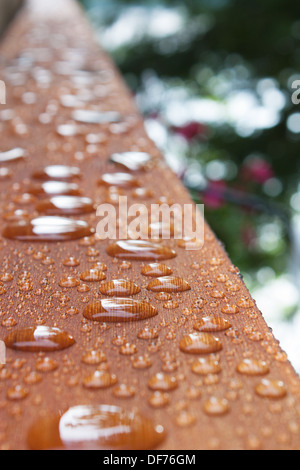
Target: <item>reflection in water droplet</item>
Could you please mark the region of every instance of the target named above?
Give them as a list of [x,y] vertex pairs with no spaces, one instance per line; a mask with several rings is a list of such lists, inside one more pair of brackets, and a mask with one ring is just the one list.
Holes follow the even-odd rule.
[[120,240],[108,246],[106,250],[109,255],[116,258],[121,259],[138,260],[143,261],[152,260],[156,261],[161,260],[174,258],[177,253],[168,247],[161,244],[143,240]]
[[7,347],[13,349],[27,352],[48,351],[58,351],[69,347],[75,343],[74,338],[66,332],[54,327],[40,326],[35,327],[29,327],[13,331],[4,340]]
[[0,152],[0,164],[2,163],[6,163],[11,162],[24,158],[25,154],[25,153],[24,149],[20,148],[15,148],[4,152]]
[[172,376],[162,373],[157,373],[149,379],[148,384],[148,386],[151,390],[156,391],[166,392],[174,390],[178,387],[178,382],[176,378]]
[[170,268],[164,264],[158,263],[151,263],[142,267],[141,273],[146,276],[155,277],[167,276],[172,274],[172,272],[171,268]]
[[86,197],[72,196],[55,196],[49,199],[44,199],[36,204],[36,210],[41,213],[49,215],[77,215],[94,212],[94,208],[93,203],[91,199]]
[[153,292],[183,292],[191,289],[190,285],[183,279],[179,277],[171,276],[166,276],[164,277],[159,277],[155,279],[148,284],[147,289],[152,291]]
[[64,241],[82,238],[91,234],[91,230],[85,221],[73,220],[69,218],[50,216],[49,216],[35,218],[30,221],[21,220],[9,224],[4,228],[3,235],[5,238],[23,241],[32,241],[30,242],[39,241]]
[[134,295],[140,292],[140,287],[136,284],[130,281],[123,279],[114,279],[114,280],[102,283],[99,288],[101,293],[105,295],[119,297],[129,296]]
[[83,314],[88,319],[101,322],[105,321],[114,322],[127,322],[147,319],[154,316],[158,313],[156,308],[147,302],[136,300],[129,298],[114,298],[112,299],[101,299],[90,304],[84,309]]
[[114,111],[102,111],[83,109],[76,109],[72,114],[73,119],[79,122],[90,124],[105,124],[113,122],[118,122],[121,120],[121,116],[118,112]]
[[228,413],[230,409],[228,401],[223,398],[211,397],[203,404],[203,409],[205,413],[211,416],[220,416]]
[[61,449],[96,450],[106,449],[111,450],[142,450],[156,448],[164,439],[166,435],[162,426],[155,426],[151,420],[143,416],[137,411],[132,411],[126,410],[118,406],[102,405],[82,405],[71,408],[60,417],[59,414],[55,415],[49,413],[37,420],[35,424],[30,428],[27,439],[29,448],[33,450]]
[[279,380],[262,379],[260,383],[256,386],[255,390],[258,395],[264,398],[275,399],[280,399],[285,397],[287,393],[287,390],[283,382]]
[[193,326],[197,331],[202,332],[214,332],[223,331],[228,329],[232,326],[231,325],[227,320],[220,317],[207,316],[202,318],[196,322]]
[[45,181],[47,182],[33,184],[26,189],[28,193],[38,197],[56,196],[69,195],[78,196],[81,192],[77,184],[61,181]]
[[144,152],[135,152],[131,152],[115,153],[110,156],[110,161],[116,164],[120,165],[124,167],[130,171],[134,171],[145,170],[151,161],[152,159],[148,153]]
[[242,360],[239,364],[238,364],[236,369],[240,374],[252,376],[256,376],[268,374],[270,369],[265,361],[249,358]]
[[106,186],[115,186],[125,188],[130,188],[137,187],[140,185],[137,179],[132,175],[128,173],[123,173],[119,172],[117,173],[107,173],[103,174],[98,182],[98,184]]
[[98,370],[83,379],[83,385],[85,388],[92,389],[102,389],[110,387],[117,383],[118,380],[116,375],[114,374],[110,374],[109,372],[101,370]]
[[207,333],[192,333],[181,339],[179,346],[181,351],[185,353],[192,354],[206,354],[216,352],[222,350],[222,345],[220,340],[216,337],[211,334]]
[[82,176],[81,175],[80,169],[76,167],[63,165],[50,165],[39,171],[34,172],[31,176],[35,179],[48,180],[69,180],[75,178]]

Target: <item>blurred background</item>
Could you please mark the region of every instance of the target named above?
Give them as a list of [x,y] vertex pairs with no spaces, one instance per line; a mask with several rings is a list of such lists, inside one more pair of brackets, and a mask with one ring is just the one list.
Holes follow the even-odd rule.
[[300,107],[300,63],[300,12],[295,0],[253,0],[246,2],[235,0],[145,0],[141,2],[114,0],[80,0],[88,13],[100,43],[114,59],[132,91],[145,120],[147,132],[164,154],[169,164],[189,189],[196,202],[204,203],[206,217],[212,228],[223,243],[232,260],[239,268],[249,289],[297,371],[300,374]]

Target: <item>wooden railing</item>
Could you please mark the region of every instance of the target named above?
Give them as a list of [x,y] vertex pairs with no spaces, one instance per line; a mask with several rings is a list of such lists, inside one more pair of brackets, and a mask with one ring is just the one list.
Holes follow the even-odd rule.
[[[234,266],[208,226],[204,222],[204,247],[200,250],[185,250],[184,243],[173,238],[151,245],[100,240],[94,233],[97,222],[96,207],[103,202],[116,204],[119,195],[127,196],[130,203],[163,203],[192,204],[189,194],[169,168],[144,129],[143,121],[122,79],[111,60],[98,46],[82,10],[72,1],[30,0],[10,29],[1,46],[2,65],[0,75],[7,88],[6,105],[0,105],[0,164],[1,204],[0,339],[6,344],[6,364],[0,365],[0,449],[88,448],[129,449],[299,449],[299,411],[300,381],[255,304]],[[127,167],[123,152],[137,152],[150,156],[146,169]],[[77,434],[79,427],[89,431],[91,423],[93,432]],[[55,200],[55,194],[72,198]],[[117,151],[121,156],[110,160]],[[113,172],[113,184],[108,183]]]

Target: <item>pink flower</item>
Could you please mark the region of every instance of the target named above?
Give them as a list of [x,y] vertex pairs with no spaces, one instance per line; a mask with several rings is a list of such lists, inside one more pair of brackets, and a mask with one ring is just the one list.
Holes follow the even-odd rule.
[[245,163],[244,167],[242,167],[242,173],[243,177],[247,180],[251,180],[257,183],[262,184],[274,176],[274,172],[271,166],[268,162],[261,158],[257,157],[248,162]]
[[220,180],[216,181],[211,181],[203,192],[202,196],[202,200],[203,204],[212,209],[217,209],[223,206],[224,206],[225,202],[224,197],[224,192],[226,189],[226,184],[223,180]]
[[204,125],[200,123],[193,121],[179,127],[172,127],[172,130],[178,134],[182,136],[188,141],[200,136],[204,137],[207,133],[207,127]]

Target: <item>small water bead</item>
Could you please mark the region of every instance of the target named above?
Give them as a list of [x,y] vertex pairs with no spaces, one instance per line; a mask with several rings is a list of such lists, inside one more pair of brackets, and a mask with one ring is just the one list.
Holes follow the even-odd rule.
[[114,298],[110,299],[103,299],[94,302],[86,307],[83,314],[88,319],[101,322],[105,321],[114,322],[126,322],[142,320],[155,316],[158,313],[157,308],[148,303],[148,302],[136,300],[129,298]]
[[221,308],[221,311],[222,313],[232,315],[230,314],[235,314],[239,313],[239,309],[236,305],[232,304],[233,305],[228,304]]
[[164,245],[145,240],[121,240],[111,244],[107,247],[106,251],[109,255],[118,259],[125,260],[150,261],[157,261],[161,260],[170,259],[176,257],[176,252],[170,248]]
[[158,338],[159,334],[159,332],[157,328],[153,328],[145,327],[137,333],[137,337],[140,339],[146,339],[144,340],[154,339]]
[[91,230],[88,224],[83,221],[70,219],[62,217],[46,216],[36,218],[29,221],[20,221],[8,224],[3,231],[3,235],[5,238],[23,241],[35,242],[38,241],[46,241],[50,242],[59,241],[68,241],[81,238],[91,234]]
[[103,389],[108,388],[114,385],[118,382],[117,376],[106,371],[98,370],[83,379],[83,385],[85,388],[92,389]]
[[230,411],[230,407],[228,402],[225,398],[211,397],[203,404],[203,409],[205,413],[211,416],[221,416],[226,414]]
[[133,282],[123,279],[114,279],[114,280],[102,283],[99,289],[102,294],[114,297],[123,297],[135,295],[141,291],[139,286]]
[[183,428],[192,426],[193,425],[196,423],[196,416],[191,412],[187,410],[181,410],[175,417],[175,421],[178,426]]
[[166,276],[162,277],[159,277],[155,279],[148,284],[147,289],[153,292],[165,292],[170,293],[183,292],[191,289],[190,285],[183,279],[178,277],[172,276]]
[[157,373],[149,379],[148,383],[148,387],[152,390],[155,391],[168,392],[174,390],[178,387],[178,383],[177,378],[163,373]]
[[25,157],[25,150],[21,148],[15,148],[4,152],[0,152],[0,164],[5,163],[13,162],[23,158]]
[[35,364],[35,367],[37,371],[45,373],[52,372],[58,368],[59,366],[58,362],[54,359],[50,357],[42,357],[38,358]]
[[264,361],[251,358],[247,358],[242,361],[238,364],[236,368],[237,372],[238,372],[243,375],[253,376],[257,376],[264,375],[268,374],[270,370],[268,364]]
[[129,189],[131,188],[140,186],[140,184],[138,180],[132,175],[128,173],[125,173],[120,172],[116,173],[105,173],[103,174],[98,182],[99,185],[110,186],[115,186],[120,188]]
[[80,263],[80,261],[76,258],[72,256],[69,257],[63,260],[63,264],[64,266],[73,267],[77,267]]
[[285,385],[282,381],[278,380],[266,379],[262,379],[260,383],[256,386],[255,391],[260,397],[272,399],[280,399],[284,398],[287,394],[287,390]]
[[171,294],[163,292],[160,292],[155,295],[155,299],[161,301],[170,301],[172,298]]
[[67,288],[71,288],[79,286],[79,280],[75,277],[71,276],[67,276],[69,277],[64,278],[59,281],[59,285],[62,287]]
[[170,404],[170,397],[168,393],[163,392],[159,391],[155,391],[148,399],[148,404],[154,408],[162,408]]
[[29,390],[21,385],[16,385],[7,389],[6,395],[9,400],[16,401],[22,400],[26,398],[29,394]]
[[91,268],[93,269],[97,269],[103,272],[103,271],[107,271],[107,265],[99,261],[98,261],[92,265]]
[[82,193],[76,183],[72,183],[61,181],[54,181],[50,180],[52,181],[48,181],[41,183],[36,183],[31,185],[27,188],[27,192],[32,195],[39,197],[43,197],[43,198],[51,196],[78,196]]
[[170,300],[166,301],[163,305],[163,308],[168,309],[175,309],[179,307],[179,303],[175,300]]
[[216,337],[211,334],[207,333],[192,333],[182,338],[179,344],[179,347],[182,352],[190,354],[207,354],[220,351],[222,348],[222,344],[220,340]]
[[38,383],[42,381],[43,379],[43,377],[35,371],[32,371],[30,372],[24,376],[23,380],[25,384],[29,385],[33,385]]
[[110,450],[140,450],[156,448],[164,439],[165,433],[162,426],[155,426],[151,420],[145,417],[137,411],[126,410],[118,406],[104,405],[82,405],[71,408],[60,417],[60,415],[47,414],[38,419],[29,430],[28,437],[28,445],[31,450],[45,450],[56,449],[101,450],[105,449]]
[[106,278],[106,274],[98,269],[92,268],[88,270],[87,270],[80,274],[80,278],[82,281],[89,282],[95,282],[104,280]]
[[103,111],[84,109],[75,109],[72,114],[72,118],[76,121],[83,123],[90,124],[106,124],[115,122],[119,122],[122,120],[122,116],[118,112],[114,111]]
[[203,358],[199,358],[193,363],[191,368],[194,373],[198,375],[204,375],[204,376],[213,374],[217,374],[221,373],[222,369],[219,362],[216,358],[210,357],[205,357]]
[[36,204],[36,210],[40,213],[51,215],[79,215],[94,212],[94,205],[91,199],[86,197],[74,196],[55,196],[49,199],[44,199]]
[[247,309],[252,308],[254,307],[254,303],[251,299],[244,297],[243,297],[237,302],[237,306],[243,308]]
[[51,351],[55,351],[62,350],[71,346],[75,343],[74,338],[66,332],[54,327],[40,326],[35,327],[29,327],[13,331],[3,340],[8,348],[28,352]]
[[137,348],[135,344],[131,343],[124,343],[120,348],[119,353],[122,355],[126,356],[130,356],[136,353],[137,353]]
[[138,369],[142,370],[150,368],[152,366],[152,362],[149,356],[147,355],[143,355],[139,356],[132,358],[132,365],[134,369]]
[[231,325],[227,320],[222,318],[223,317],[211,316],[205,316],[207,317],[203,317],[199,320],[193,325],[193,328],[200,332],[214,332],[223,331],[228,329],[232,326]]
[[138,152],[130,151],[132,152],[115,153],[111,155],[110,160],[111,162],[119,165],[125,168],[130,171],[138,171],[147,169],[152,160],[151,155],[145,152]]
[[91,351],[87,351],[82,357],[81,360],[84,364],[91,365],[97,365],[107,361],[106,355],[104,352],[97,350],[89,350]]
[[39,171],[37,171],[32,174],[32,178],[42,180],[70,180],[81,177],[81,172],[78,167],[62,165],[50,165]]
[[168,276],[172,274],[172,269],[165,265],[166,264],[156,263],[151,263],[142,267],[141,274],[145,275],[146,276],[155,277]]
[[140,187],[133,189],[131,194],[133,198],[137,199],[141,199],[143,200],[152,198],[154,195],[154,193],[151,189]]
[[136,391],[135,387],[125,384],[121,384],[119,385],[113,389],[113,396],[118,397],[116,398],[126,399],[134,397],[136,393]]

